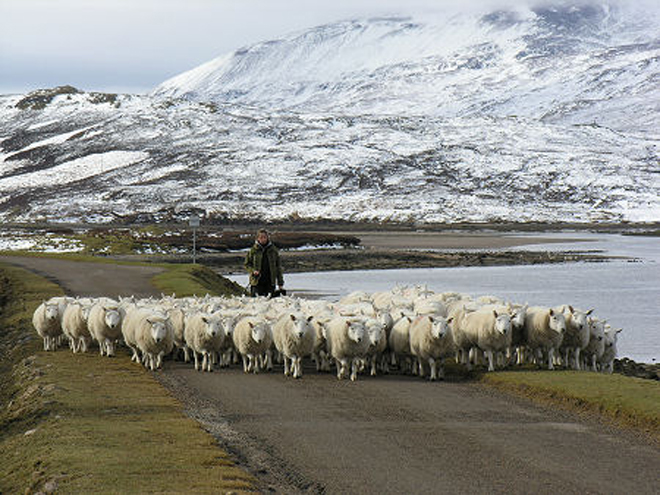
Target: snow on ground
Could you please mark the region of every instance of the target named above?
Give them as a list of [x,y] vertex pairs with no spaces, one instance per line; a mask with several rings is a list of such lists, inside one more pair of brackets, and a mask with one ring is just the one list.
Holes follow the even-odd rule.
[[149,157],[147,152],[123,151],[108,151],[110,152],[92,154],[47,169],[8,178],[0,179],[0,190],[9,191],[17,188],[53,186],[70,183],[81,180],[136,163]]

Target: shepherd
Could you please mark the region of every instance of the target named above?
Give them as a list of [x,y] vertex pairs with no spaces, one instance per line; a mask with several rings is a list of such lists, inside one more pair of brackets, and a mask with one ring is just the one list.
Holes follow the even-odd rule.
[[[269,232],[264,229],[260,229],[257,233],[255,243],[247,254],[244,265],[249,274],[250,288],[250,295],[253,297],[260,296],[273,297],[284,293],[283,288],[284,282],[279,253],[278,249],[272,244]],[[276,284],[278,288],[276,292]]]

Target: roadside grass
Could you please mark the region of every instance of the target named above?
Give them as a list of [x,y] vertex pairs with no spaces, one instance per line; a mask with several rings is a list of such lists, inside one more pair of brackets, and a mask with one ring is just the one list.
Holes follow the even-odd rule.
[[607,422],[621,427],[634,429],[644,433],[660,444],[660,382],[615,374],[610,375],[592,372],[564,371],[526,371],[506,371],[482,374],[480,381],[496,388],[529,398],[535,401],[551,405],[582,414],[596,415]]
[[185,297],[194,295],[203,296],[207,293],[213,295],[224,295],[228,296],[237,295],[243,295],[247,293],[241,286],[217,274],[212,270],[202,265],[185,264],[185,265],[161,264],[149,266],[160,266],[167,269],[153,278],[152,282],[156,288],[165,294],[170,294],[174,293],[178,297]]
[[183,414],[181,405],[142,367],[131,362],[126,352],[114,358],[102,358],[95,353],[75,355],[64,349],[48,353],[41,350],[41,342],[31,326],[31,315],[41,300],[63,293],[58,286],[22,269],[0,265],[0,489],[0,493],[32,493],[38,491],[64,493],[247,493],[255,491],[255,479],[234,465],[229,457],[197,423]]

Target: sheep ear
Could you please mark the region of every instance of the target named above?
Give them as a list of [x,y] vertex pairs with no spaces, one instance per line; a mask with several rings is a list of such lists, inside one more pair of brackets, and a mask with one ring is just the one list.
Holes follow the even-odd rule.
[[549,315],[552,316],[554,316],[554,310],[551,308],[549,311]]
[[252,329],[256,326],[251,322],[248,322],[249,327]]
[[412,322],[412,319],[408,316],[406,316],[406,319],[410,322]]
[[347,320],[346,322],[346,326],[347,330],[349,328],[351,324],[350,321]]
[[296,318],[294,314],[290,314],[290,317],[292,321],[296,321]]
[[620,329],[616,329],[615,332],[617,334],[623,331],[623,328],[618,328]]
[[210,321],[208,317],[204,316],[201,317],[201,318],[204,323],[208,324]]
[[313,320],[314,316],[309,316],[307,319],[308,322],[311,322]]
[[590,309],[584,314],[588,315],[591,315],[594,310],[593,308],[591,309]]
[[446,320],[447,324],[450,324],[454,319],[454,317],[451,317]]
[[496,310],[493,310],[493,315],[494,313],[495,318],[499,318],[497,317],[499,316]]
[[575,313],[574,309],[570,304],[568,307],[570,311],[570,313]]
[[429,316],[429,320],[432,322],[436,321],[435,320],[432,316]]

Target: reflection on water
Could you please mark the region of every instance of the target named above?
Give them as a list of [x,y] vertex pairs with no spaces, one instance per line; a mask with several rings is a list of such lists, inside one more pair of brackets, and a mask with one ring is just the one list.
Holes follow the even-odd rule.
[[[534,250],[602,250],[608,255],[629,257],[635,259],[598,263],[579,263],[548,265],[386,270],[286,274],[286,283],[289,294],[305,297],[319,293],[330,299],[336,299],[355,290],[371,292],[387,290],[397,285],[409,285],[422,284],[437,292],[454,291],[467,293],[473,296],[493,295],[512,301],[537,305],[554,306],[567,303],[585,309],[594,308],[595,315],[607,319],[612,326],[625,328],[619,339],[619,355],[645,362],[660,360],[660,239],[646,237],[588,234],[580,233],[578,237],[590,239],[583,243],[555,244],[527,246],[519,249]],[[544,237],[575,237],[574,234],[544,234]],[[244,285],[248,282],[245,276],[235,276],[235,280]]]

